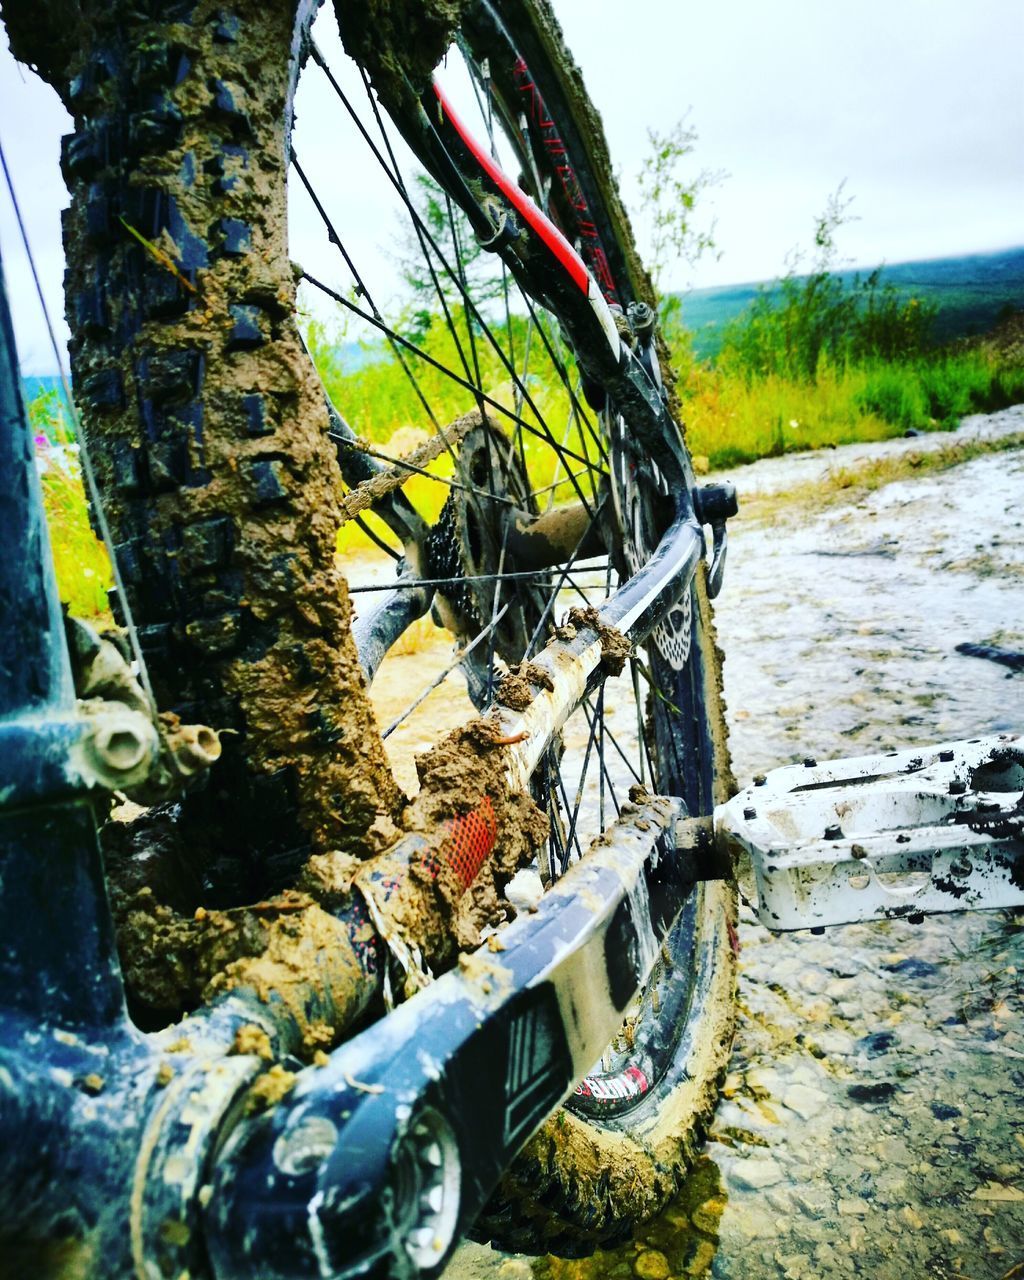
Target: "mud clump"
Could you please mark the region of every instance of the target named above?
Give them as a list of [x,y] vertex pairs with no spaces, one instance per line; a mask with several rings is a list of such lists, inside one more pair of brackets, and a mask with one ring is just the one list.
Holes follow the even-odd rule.
[[133,896],[114,905],[122,970],[132,998],[152,1015],[169,1018],[199,1005],[208,984],[221,970],[241,956],[259,956],[266,943],[266,930],[256,914],[244,911],[221,912],[198,909],[194,918],[186,917],[160,902],[146,885]]
[[525,710],[532,702],[535,695],[534,686],[549,692],[554,689],[554,683],[549,673],[538,664],[529,661],[519,664],[511,664],[508,673],[497,686],[496,701],[509,709],[520,711]]
[[512,710],[523,711],[533,702],[534,692],[529,681],[519,674],[508,673],[498,684],[495,696],[498,703]]
[[297,1081],[297,1075],[276,1063],[259,1077],[250,1088],[245,1098],[245,1111],[250,1114],[269,1109],[276,1105],[291,1091]]
[[[510,910],[502,895],[506,884],[520,867],[532,861],[548,837],[548,821],[529,796],[511,792],[505,770],[506,743],[499,740],[484,745],[471,727],[455,731],[416,762],[422,790],[405,818],[408,829],[423,832],[430,841],[441,870],[431,884],[432,905],[437,914],[437,929],[418,935],[430,937],[434,963],[445,965],[453,961],[457,950],[480,946],[482,927],[507,919]],[[494,845],[466,893],[456,871],[453,855],[453,821],[483,810],[492,815]]]
[[467,740],[472,740],[478,747],[486,750],[494,747],[511,745],[516,742],[522,740],[523,734],[510,738],[506,734],[506,728],[500,720],[487,717],[480,717],[462,726]]
[[[373,943],[371,937],[353,938],[350,929],[303,892],[290,891],[249,907],[220,911],[199,908],[188,918],[159,903],[148,888],[142,888],[131,900],[121,903],[117,921],[122,967],[133,999],[153,1017],[168,1019],[231,990],[248,990],[263,1002],[282,1005],[292,1032],[292,1051],[306,1058],[334,1042],[371,991],[354,947]],[[270,1046],[264,1031],[254,1025],[240,1028],[233,1051],[268,1056]]]
[[246,1024],[238,1029],[232,1046],[231,1053],[245,1056],[249,1055],[256,1056],[268,1061],[272,1060],[273,1055],[269,1037],[264,1029],[254,1024]]
[[[376,918],[386,942],[403,941],[404,953],[418,958],[406,990],[421,986],[426,974],[450,967],[461,950],[480,945],[483,927],[501,924],[511,912],[502,891],[517,870],[533,859],[547,838],[548,822],[529,796],[511,793],[506,776],[505,749],[511,742],[499,721],[480,717],[459,729],[417,761],[422,791],[397,825],[382,818],[375,829],[378,855],[367,861],[340,850],[310,856],[298,874],[293,888],[247,906],[216,909],[200,906],[202,862],[182,841],[172,807],[144,815],[134,827],[109,823],[111,896],[124,975],[134,1006],[147,1024],[166,1022],[231,990],[246,990],[284,1010],[299,1044],[295,1050],[307,1059],[332,1046],[375,988],[359,956],[375,947],[375,932],[367,922],[360,937],[352,937],[351,923],[334,916],[358,891],[374,902],[373,884],[382,879],[388,884],[384,919]],[[407,836],[422,838],[410,863]],[[262,1052],[248,1041],[235,1051]]]
[[417,95],[427,88],[431,75],[449,47],[468,0],[427,0],[414,4],[395,4],[390,0],[364,0],[360,4],[336,3],[335,9],[343,42],[347,53],[367,68],[374,88],[384,102],[397,102],[412,108]]
[[631,651],[631,646],[626,636],[615,628],[603,622],[596,608],[592,606],[584,608],[572,608],[567,616],[567,623],[577,631],[581,628],[591,628],[600,636],[602,665],[609,676],[618,676],[622,671]]
[[536,685],[548,692],[552,692],[554,688],[554,683],[549,673],[538,664],[531,662],[514,665],[511,669],[514,673],[521,676],[532,684]]
[[374,915],[391,949],[407,970],[406,989],[409,993],[425,983],[428,973],[450,968],[460,951],[480,946],[483,927],[502,923],[512,912],[502,892],[516,871],[535,857],[548,837],[548,821],[528,795],[511,792],[506,774],[505,751],[507,744],[497,723],[480,718],[456,730],[416,761],[422,789],[402,819],[407,833],[420,839],[411,861],[408,841],[400,843],[360,871],[354,882],[373,905]]

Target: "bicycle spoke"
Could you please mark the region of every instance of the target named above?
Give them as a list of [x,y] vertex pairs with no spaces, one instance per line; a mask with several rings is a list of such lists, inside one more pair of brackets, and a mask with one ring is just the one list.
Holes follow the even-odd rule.
[[[378,153],[375,153],[380,164],[397,187],[408,212],[412,215],[410,219],[430,275],[433,287],[443,311],[447,327],[452,336],[467,378],[472,375],[449,307],[447,298],[436,271],[429,249],[425,228],[412,203],[379,108],[373,95],[368,75],[363,67],[359,68],[366,94],[391,165],[390,170]],[[347,97],[342,99],[348,107]]]
[[549,573],[547,569],[508,572],[497,574],[469,575],[457,577],[422,579],[418,578],[407,583],[395,582],[380,584],[371,584],[349,587],[349,594],[368,593],[407,589],[416,591],[422,587],[457,587],[467,583],[481,582],[481,583],[516,580],[534,580],[541,579]]
[[[613,733],[605,726],[602,718],[603,732],[633,777],[636,782],[641,782],[640,776],[623,749],[619,744]],[[586,712],[594,713],[594,709],[590,707],[589,700],[585,699],[582,704]],[[602,697],[603,695],[603,684],[602,686]]]
[[[304,270],[302,279],[384,334],[387,338],[420,358],[475,395],[479,389],[413,342],[394,330],[375,314],[365,311],[350,300]],[[522,426],[523,430],[550,444],[550,437],[486,393],[480,392],[481,398],[490,408]],[[567,448],[562,448],[559,452],[592,470],[592,465],[587,458]],[[581,502],[592,516],[591,509],[578,485],[574,485]]]
[[470,642],[458,651],[449,666],[439,675],[432,682],[382,733],[382,738],[387,739],[464,660],[488,635],[496,626],[511,605],[510,601],[501,612]]
[[[464,256],[456,223],[452,201],[448,193],[444,192],[445,207],[448,229],[452,244],[453,259],[456,266],[455,282],[464,298],[469,298],[468,284],[464,264]],[[476,388],[480,388],[482,384],[479,356],[477,351],[471,316],[468,308],[464,306],[464,312],[467,336],[473,362],[474,380]]]
[[[640,756],[641,773],[643,773],[643,763],[645,756],[652,785],[657,776],[657,772],[648,741],[649,735],[644,730],[642,704],[638,677],[641,669],[641,665],[635,657],[630,659],[635,702],[637,713],[638,739],[643,747]],[[675,762],[677,769],[681,768],[681,762],[676,754]],[[673,753],[676,753],[675,741],[673,736]]]
[[[548,494],[566,482],[564,478],[544,486],[531,490],[535,499],[544,494]],[[588,472],[580,471],[575,474],[575,478],[580,478],[590,473]],[[607,473],[600,471],[596,475],[601,479],[607,479]],[[551,504],[546,508],[550,510]]]
[[433,481],[497,504],[516,507],[517,503],[512,498],[434,473],[400,458],[396,458],[364,444],[357,444],[342,435],[328,431],[329,438],[343,446],[353,448],[365,453],[369,456],[389,463],[393,466]]
[[503,581],[503,572],[507,547],[508,521],[503,526],[503,536],[499,556],[497,582],[494,593],[489,641],[487,656],[487,701],[490,702],[493,694],[493,684],[495,645],[495,616],[497,612]]
[[353,520],[359,528],[368,538],[391,558],[397,561],[401,558],[401,553],[390,547],[365,521],[362,516],[356,515]]
[[313,202],[325,225],[329,238],[342,255],[354,280],[359,296],[365,297],[373,315],[363,317],[373,322],[387,337],[394,353],[435,429],[440,430],[440,426],[414,374],[406,363],[400,351],[393,343],[399,336],[391,332],[383,321],[383,317],[373,300],[353,260],[342,242],[293,150],[291,157],[292,166]]
[[596,521],[596,514],[591,520],[583,534],[577,543],[573,552],[560,574],[558,584],[552,589],[549,599],[541,616],[531,636],[523,660],[528,660],[533,656],[538,642],[543,633],[544,627],[550,616],[557,598],[573,564],[579,554],[580,550]]
[[[489,139],[492,145],[492,156],[497,162],[498,158],[494,143],[492,102],[493,92],[489,76],[460,40],[460,46],[467,64],[471,71],[470,79],[481,115],[487,122]],[[527,308],[531,321],[536,323],[550,359],[568,392],[574,409],[588,427],[602,457],[606,456],[604,444],[580,406],[575,390],[571,386],[563,366],[556,355],[545,330],[538,317],[532,300],[519,285],[520,295]],[[519,130],[519,136],[528,159],[538,198],[538,206],[543,209],[547,203],[545,185],[541,182],[537,165],[529,135]],[[483,83],[486,99],[486,111],[480,99],[478,80]],[[507,279],[506,267],[502,262],[503,279]],[[508,307],[507,291],[505,301]]]
[[[652,721],[659,715],[663,717],[669,712],[674,716],[679,714],[679,708],[675,707],[656,684],[649,667],[638,661],[636,665],[640,674],[644,676],[654,696],[655,704],[652,710]],[[661,737],[667,737],[672,756],[672,766],[680,777],[683,763],[679,755],[679,747],[676,735],[668,725]]]
[[[411,217],[418,225],[422,234],[434,251],[449,277],[460,291],[467,309],[467,325],[471,326],[470,316],[480,325],[481,331],[487,339],[521,393],[525,402],[541,425],[540,431],[530,427],[517,412],[509,413],[487,396],[479,385],[458,377],[424,352],[392,332],[391,337],[401,341],[403,345],[447,374],[485,402],[499,409],[525,428],[546,441],[558,453],[560,448],[547,427],[543,417],[524,384],[520,381],[514,365],[498,342],[470,296],[461,271],[452,268],[431,233],[414,207],[400,178],[389,168],[346,95],[327,65],[317,46],[313,43],[311,49],[312,55],[327,77],[332,87],[356,125],[365,141],[401,197]],[[589,459],[565,450],[566,454],[588,467],[592,465]],[[319,201],[315,201],[325,223],[329,221]],[[574,484],[580,500],[587,506],[582,490]],[[337,298],[358,314],[362,313],[344,299]],[[327,289],[312,278],[307,276],[311,284]],[[379,113],[371,96],[371,104],[380,122]],[[528,306],[532,306],[529,299],[523,294]],[[375,323],[363,314],[362,319]],[[470,326],[470,342],[474,342]],[[457,255],[457,261],[461,263],[461,255]],[[560,367],[555,361],[556,371]]]
[[[603,705],[603,685],[599,695],[600,717],[590,706],[588,700],[584,700],[580,705],[589,728],[593,716],[599,720],[599,749],[598,754],[601,767],[601,777],[607,785],[616,814],[620,814],[621,808],[615,790],[614,784],[606,763],[603,745],[603,739],[606,735],[610,738],[610,733],[606,728],[606,721]],[[601,830],[604,829],[605,814],[603,796],[602,792],[599,817]]]
[[600,724],[599,747],[599,783],[600,787],[599,808],[599,832],[603,832],[605,825],[605,803],[604,794],[605,778],[608,776],[604,745],[605,741],[604,724],[604,685],[602,684],[599,694],[599,710]]
[[546,351],[554,367],[568,390],[570,401],[580,420],[586,427],[602,459],[607,461],[608,454],[606,446],[569,383],[567,369],[556,353],[536,310],[533,300],[520,289],[520,293],[527,307],[528,312],[536,324]]
[[595,732],[599,718],[595,717],[594,721],[590,725],[589,732],[572,812],[570,824],[570,840],[575,833],[580,807],[582,802],[584,789],[591,753],[595,740]]
[[[459,42],[467,65],[471,70],[470,80],[481,116],[485,118],[492,159],[498,164],[499,158],[494,129],[492,92],[489,71],[486,64],[478,64],[466,47],[464,42]],[[502,284],[502,293],[510,362],[515,365],[515,354],[509,292],[509,273],[503,258],[499,258]],[[530,343],[535,318],[531,315],[524,344],[523,372],[516,388],[515,409],[518,414],[522,412],[523,394],[529,367]],[[520,448],[523,468],[526,473],[526,458],[522,449],[521,432],[517,431],[517,443]],[[481,102],[478,80],[483,86],[485,104]]]
[[[443,430],[420,385],[418,380],[401,353],[400,347],[404,346],[416,351],[414,347],[392,330],[385,322],[347,250],[344,246],[322,204],[312,187],[293,150],[291,158],[292,164],[324,223],[330,240],[338,248],[351,272],[360,296],[365,297],[373,315],[368,315],[353,306],[354,311],[383,332],[393,353],[426,413],[436,435],[444,436]],[[345,305],[351,305],[348,301],[308,275],[304,274],[306,280]],[[459,456],[445,437],[444,442],[456,470],[460,471]]]

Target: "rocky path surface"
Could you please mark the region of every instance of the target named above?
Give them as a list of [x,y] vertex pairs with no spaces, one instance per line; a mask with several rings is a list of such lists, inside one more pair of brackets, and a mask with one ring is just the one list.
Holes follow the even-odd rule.
[[[835,1278],[1013,1280],[1024,1275],[1024,926],[1006,912],[939,917],[918,925],[889,923],[773,937],[745,909],[741,930],[740,1020],[731,1069],[704,1159],[676,1201],[627,1245],[580,1262],[506,1257],[476,1245],[464,1245],[448,1271],[448,1280],[478,1277],[637,1280],[711,1276],[735,1280]],[[1024,674],[955,652],[964,640],[1024,651],[1024,450],[983,455],[944,471],[917,471],[871,491],[845,486],[839,467],[870,473],[950,442],[939,436],[765,461],[732,473],[748,512],[733,529],[727,585],[717,607],[737,781],[811,753],[821,759],[989,733],[1024,731]],[[1024,407],[965,422],[956,440],[1024,431]],[[772,496],[800,486],[797,505]]]

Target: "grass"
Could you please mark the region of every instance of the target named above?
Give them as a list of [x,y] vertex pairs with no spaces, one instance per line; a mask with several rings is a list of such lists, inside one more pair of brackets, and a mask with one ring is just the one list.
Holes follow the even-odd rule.
[[990,411],[1024,401],[1024,365],[1008,365],[984,350],[972,349],[929,358],[921,356],[904,363],[877,360],[839,367],[823,361],[813,379],[800,379],[773,373],[749,380],[730,371],[682,359],[684,375],[680,385],[689,446],[702,469],[720,469],[790,452],[893,438],[912,430],[921,432],[950,429],[966,414]]
[[29,406],[29,416],[34,438],[59,595],[72,614],[102,625],[112,625],[107,596],[112,583],[112,574],[106,551],[90,526],[77,446],[56,392],[50,391],[39,394]]

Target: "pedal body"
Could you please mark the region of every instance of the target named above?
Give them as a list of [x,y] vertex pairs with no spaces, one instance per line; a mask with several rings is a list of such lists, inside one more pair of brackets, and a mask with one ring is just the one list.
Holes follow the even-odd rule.
[[716,842],[740,846],[750,854],[756,881],[759,919],[767,928],[778,932],[837,924],[896,918],[919,919],[925,915],[966,910],[1008,908],[1024,905],[1024,736],[1001,735],[884,754],[783,767],[772,772],[716,810]]

